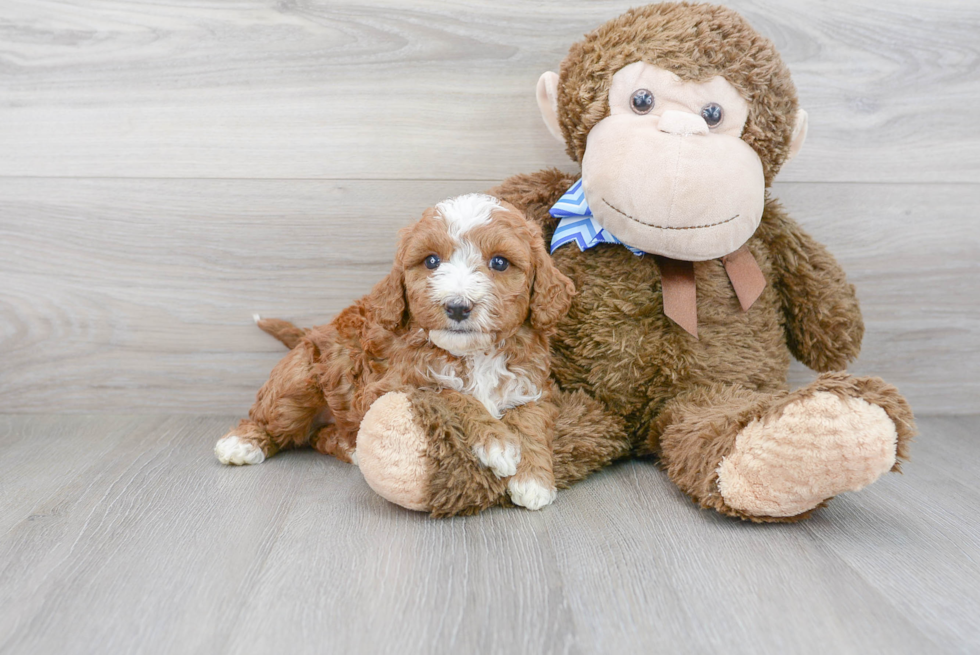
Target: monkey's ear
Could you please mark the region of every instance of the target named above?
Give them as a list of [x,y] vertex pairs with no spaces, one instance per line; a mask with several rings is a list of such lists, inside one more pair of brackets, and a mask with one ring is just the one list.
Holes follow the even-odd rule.
[[564,143],[564,138],[562,134],[558,119],[558,90],[559,74],[549,71],[542,74],[538,80],[536,93],[537,103],[545,124],[549,131],[559,142]]
[[787,163],[795,157],[801,149],[806,138],[808,126],[808,116],[806,111],[801,108],[798,108],[790,141],[788,154],[784,163]]

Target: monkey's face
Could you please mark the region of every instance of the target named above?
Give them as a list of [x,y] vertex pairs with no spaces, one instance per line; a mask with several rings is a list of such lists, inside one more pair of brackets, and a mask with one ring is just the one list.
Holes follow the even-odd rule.
[[648,252],[684,260],[708,260],[728,254],[742,246],[758,227],[764,207],[765,183],[762,164],[756,152],[740,139],[748,114],[748,104],[731,84],[719,76],[702,83],[684,82],[672,72],[638,61],[614,73],[609,93],[610,114],[589,131],[582,166],[583,189],[596,221],[625,243]]

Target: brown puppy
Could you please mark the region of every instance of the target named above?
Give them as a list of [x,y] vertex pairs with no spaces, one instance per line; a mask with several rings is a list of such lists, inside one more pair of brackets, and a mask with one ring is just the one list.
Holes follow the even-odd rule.
[[356,436],[362,419],[374,401],[387,392],[430,387],[456,399],[472,429],[468,436],[473,454],[499,477],[511,477],[508,487],[512,502],[536,510],[556,497],[550,447],[556,412],[551,400],[549,339],[559,318],[568,310],[574,290],[572,283],[554,267],[542,241],[540,229],[509,204],[483,194],[470,194],[446,201],[426,211],[419,222],[401,231],[393,271],[366,296],[339,314],[331,323],[303,332],[283,323],[263,326],[294,348],[274,369],[245,420],[216,443],[215,454],[225,464],[257,464],[284,448],[308,444],[322,452],[356,464]]

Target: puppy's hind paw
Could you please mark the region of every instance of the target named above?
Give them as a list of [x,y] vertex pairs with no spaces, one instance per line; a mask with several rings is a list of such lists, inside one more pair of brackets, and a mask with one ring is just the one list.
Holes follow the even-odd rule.
[[552,503],[557,498],[557,489],[553,486],[548,486],[534,478],[519,479],[515,477],[508,482],[508,492],[511,499],[515,504],[531,510],[537,510]]
[[240,439],[236,434],[232,433],[220,439],[217,443],[214,450],[215,454],[221,463],[236,465],[250,465],[262,463],[266,456],[257,445]]
[[510,477],[516,474],[518,464],[521,458],[519,446],[508,442],[492,441],[488,446],[478,445],[473,447],[473,451],[480,463],[491,469],[498,478]]

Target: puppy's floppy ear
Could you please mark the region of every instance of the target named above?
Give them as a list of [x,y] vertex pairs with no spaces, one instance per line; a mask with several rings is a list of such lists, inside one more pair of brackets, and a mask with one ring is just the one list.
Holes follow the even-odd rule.
[[407,309],[406,296],[404,280],[404,255],[410,234],[407,227],[399,232],[400,237],[393,267],[390,273],[373,287],[367,298],[368,305],[378,323],[386,329],[393,330],[403,323]]
[[530,317],[533,328],[549,332],[568,311],[575,292],[574,283],[556,268],[545,246],[540,228],[536,224],[529,221],[527,224],[531,233],[530,238],[533,265],[535,269],[530,302]]

